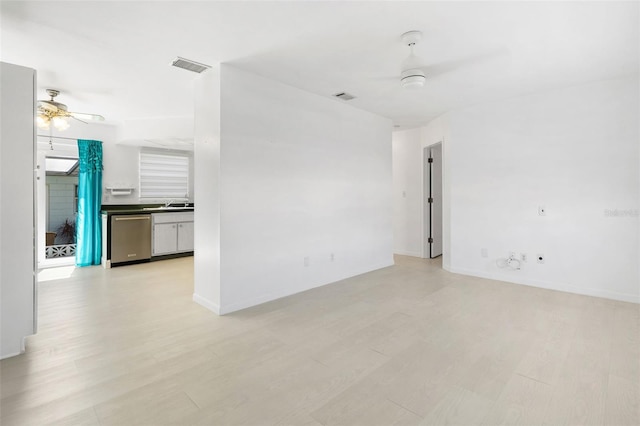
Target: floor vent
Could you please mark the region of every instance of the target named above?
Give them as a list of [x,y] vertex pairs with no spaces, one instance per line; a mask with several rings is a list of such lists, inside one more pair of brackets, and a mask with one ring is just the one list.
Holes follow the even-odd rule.
[[333,95],[335,97],[341,99],[345,101],[349,101],[356,98],[352,95],[345,92],[341,92]]
[[177,57],[172,63],[173,66],[197,73],[201,73],[207,69],[211,68],[211,66],[199,63],[185,58]]

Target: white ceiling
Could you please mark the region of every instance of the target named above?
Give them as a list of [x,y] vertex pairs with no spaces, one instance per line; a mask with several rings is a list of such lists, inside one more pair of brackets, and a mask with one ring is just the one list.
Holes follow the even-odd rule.
[[[417,126],[456,107],[602,79],[638,73],[639,39],[639,2],[352,2],[336,1],[314,2],[213,2],[209,1],[105,2],[81,1],[1,2],[1,60],[35,68],[38,72],[38,98],[46,98],[45,87],[62,90],[58,100],[68,105],[70,110],[102,114],[110,121],[193,116],[192,84],[197,75],[168,65],[177,55],[208,64],[227,63],[323,96],[346,91],[358,97],[350,104],[392,119],[403,128]],[[415,51],[427,67],[462,59],[462,67],[430,78],[423,89],[412,91],[399,88],[400,65],[409,49],[400,42],[400,34],[409,30],[423,30],[424,38]]]

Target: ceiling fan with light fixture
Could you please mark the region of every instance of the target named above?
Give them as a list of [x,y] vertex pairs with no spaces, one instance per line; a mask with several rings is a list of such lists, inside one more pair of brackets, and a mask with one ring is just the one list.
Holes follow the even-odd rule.
[[424,86],[428,78],[432,78],[443,74],[467,67],[474,66],[503,57],[509,56],[507,50],[503,48],[495,49],[474,55],[464,57],[460,59],[447,61],[431,65],[425,66],[420,58],[414,54],[414,49],[417,44],[422,38],[422,31],[412,30],[401,35],[402,42],[410,48],[410,55],[402,62],[401,66],[400,83],[402,88],[413,89],[420,88]]
[[401,73],[401,86],[405,88],[418,88],[423,86],[426,80],[425,72],[423,71],[421,62],[414,52],[414,46],[422,39],[422,32],[414,30],[405,33],[401,35],[402,42],[410,48],[410,55],[402,62]]
[[55,98],[60,94],[59,90],[51,89],[46,89],[47,94],[52,98],[49,100],[39,100],[37,103],[37,125],[42,128],[46,128],[52,125],[58,130],[66,130],[69,126],[68,118],[72,118],[85,123],[88,121],[104,121],[104,117],[100,115],[74,112],[69,112],[66,105],[56,101]]

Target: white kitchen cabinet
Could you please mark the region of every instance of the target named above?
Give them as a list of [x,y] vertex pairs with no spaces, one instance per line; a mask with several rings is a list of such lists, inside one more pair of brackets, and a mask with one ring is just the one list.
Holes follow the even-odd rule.
[[194,235],[193,212],[180,212],[178,213],[156,213],[152,214],[153,221],[152,252],[152,256],[157,256],[194,251]]
[[178,223],[177,246],[177,252],[194,251],[194,222],[184,222],[182,223]]
[[171,254],[177,252],[177,223],[160,223],[158,224],[154,224],[153,229],[153,244],[152,255],[158,255]]

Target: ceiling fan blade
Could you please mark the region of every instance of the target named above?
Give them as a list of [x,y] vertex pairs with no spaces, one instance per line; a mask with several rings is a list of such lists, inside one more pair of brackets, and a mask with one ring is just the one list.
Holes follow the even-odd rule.
[[396,75],[398,76],[385,76],[373,77],[369,79],[371,80],[381,82],[391,82],[396,81],[397,83],[400,79],[400,75]]
[[482,64],[504,57],[508,56],[509,52],[505,49],[498,49],[483,53],[465,57],[455,60],[447,61],[432,65],[419,68],[424,71],[427,78],[433,77],[463,68]]
[[74,118],[80,121],[86,120],[95,121],[104,121],[105,119],[103,116],[95,114],[82,113],[74,112],[69,112],[69,115]]
[[83,120],[84,119],[77,118],[77,117],[73,115],[69,115],[69,117],[70,117],[85,124],[88,124],[88,122]]

